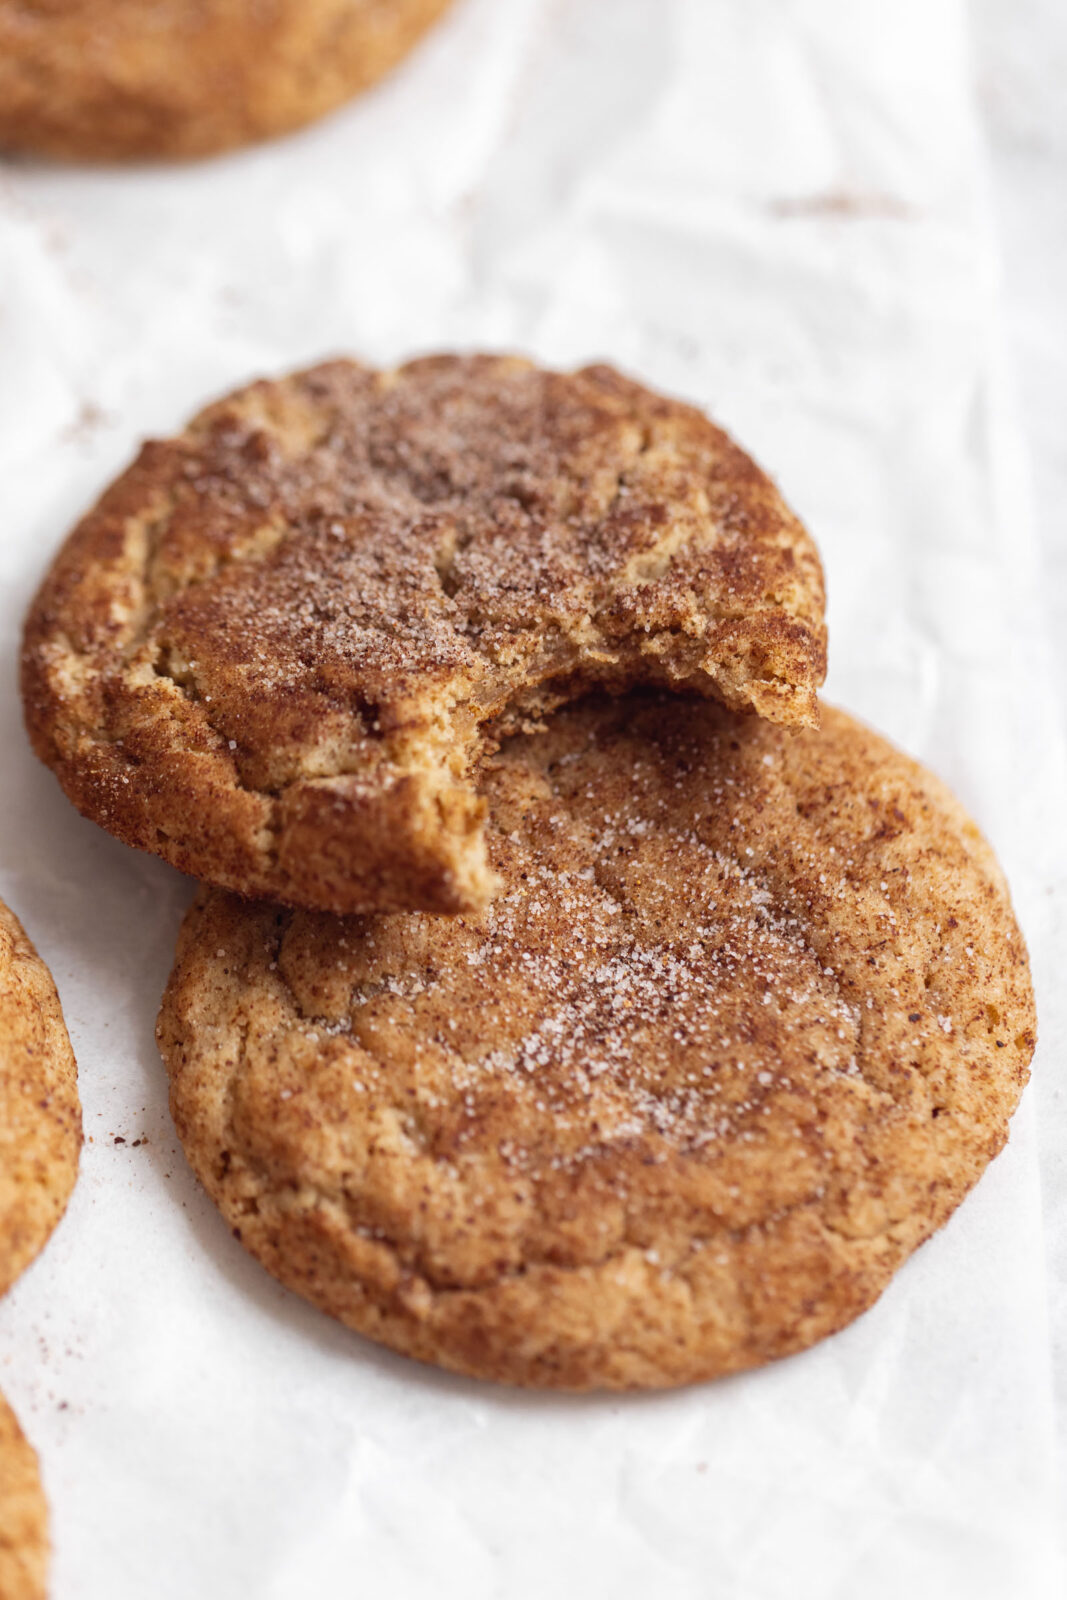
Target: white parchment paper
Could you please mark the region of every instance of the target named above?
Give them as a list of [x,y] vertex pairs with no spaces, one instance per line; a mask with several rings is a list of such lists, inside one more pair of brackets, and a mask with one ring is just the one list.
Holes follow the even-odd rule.
[[995,250],[986,216],[961,5],[938,0],[460,0],[452,16],[387,85],[337,117],[287,141],[202,165],[104,172],[10,163],[0,168],[0,883],[54,969],[80,1065],[87,1145],[72,1208],[49,1248],[0,1306],[0,1381],[39,1451],[53,1514],[55,1600],[300,1600],[329,1596],[703,1600],[1039,1600],[1059,1594],[1053,1406],[1035,1117],[1065,1041],[1047,1033],[1009,1147],[945,1231],[922,1250],[862,1322],[812,1352],[751,1376],[668,1396],[572,1399],[498,1391],[417,1367],[361,1341],[278,1287],[242,1252],[191,1178],[171,1130],[152,1028],[189,882],[79,820],[24,742],[13,678],[19,619],[60,537],[147,434],[172,432],[205,399],[251,377],[345,351],[386,362],[436,347],[509,347],[564,365],[599,356],[710,409],[773,472],[820,542],[830,579],[831,697],[874,723],[952,782],[1001,851],[1042,980],[1054,975],[1049,886],[1066,883],[1064,751],[1050,703],[1023,470],[999,345]]

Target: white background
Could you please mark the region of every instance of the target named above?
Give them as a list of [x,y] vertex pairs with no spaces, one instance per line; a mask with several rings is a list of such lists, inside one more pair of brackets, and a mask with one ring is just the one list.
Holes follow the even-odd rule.
[[[1064,304],[1067,28],[1056,0],[979,0],[971,41],[963,4],[937,0],[460,0],[453,16],[387,85],[337,117],[288,141],[199,166],[102,172],[8,163],[0,172],[0,887],[54,968],[80,1066],[88,1145],[70,1213],[44,1254],[0,1307],[0,1380],[40,1453],[53,1516],[55,1600],[302,1600],[306,1597],[711,1597],[715,1600],[1038,1600],[1061,1593],[1053,1325],[1065,1329],[1064,998],[1067,602]],[[381,361],[450,346],[516,347],[562,365],[600,356],[707,407],[771,469],[820,542],[830,581],[831,697],[876,724],[952,782],[1002,853],[1034,958],[1043,1039],[1010,1146],[951,1224],[912,1261],[870,1315],[832,1342],[765,1372],[676,1395],[577,1399],[499,1392],[415,1367],[348,1334],[276,1286],[232,1241],[176,1149],[151,1030],[189,884],[158,862],[135,856],[77,817],[25,746],[12,666],[22,613],[60,537],[146,434],[172,432],[203,400],[249,377],[346,350]]]

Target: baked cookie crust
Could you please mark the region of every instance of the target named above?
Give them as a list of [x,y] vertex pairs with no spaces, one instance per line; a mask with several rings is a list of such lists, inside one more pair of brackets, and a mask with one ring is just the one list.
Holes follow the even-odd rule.
[[696,691],[789,725],[813,724],[826,656],[823,577],[814,544],[763,472],[704,415],[598,366],[563,375],[508,357],[437,356],[382,373],[342,360],[278,381],[257,383],[204,410],[178,439],[149,445],[69,538],[27,618],[23,662],[24,709],[33,744],[80,810],[120,837],[215,885],[321,909],[462,911],[485,903],[495,888],[481,832],[484,809],[468,778],[487,745],[595,685],[619,692],[638,682]]
[[793,1353],[840,1329],[873,1303],[906,1257],[945,1221],[1004,1143],[1035,1044],[1035,1016],[1026,954],[999,868],[977,829],[940,782],[845,714],[826,710],[821,730],[796,732],[674,696],[640,695],[567,707],[540,733],[515,736],[483,770],[491,855],[505,887],[486,912],[453,918],[410,915],[336,919],[203,891],[187,916],[158,1025],[175,1123],[191,1164],[240,1241],[283,1283],[360,1332],[419,1360],[506,1383],[574,1389],[660,1387],[713,1378]]
[[284,133],[329,112],[391,70],[444,11],[451,0],[175,0],[0,0],[0,147],[83,161],[195,157]]
[[4,1293],[40,1251],[63,1214],[76,1179],[82,1136],[75,1061],[52,978],[14,914],[0,901],[0,1293]]
[[0,1394],[0,1597],[4,1600],[45,1600],[49,1548],[46,1504],[40,1480],[36,1455],[24,1436],[17,1420],[4,1398]]

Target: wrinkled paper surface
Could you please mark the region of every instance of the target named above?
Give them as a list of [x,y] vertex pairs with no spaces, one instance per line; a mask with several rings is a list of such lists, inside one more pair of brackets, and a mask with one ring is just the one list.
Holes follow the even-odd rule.
[[[1023,471],[1000,349],[995,275],[961,9],[949,0],[656,0],[466,0],[387,85],[327,122],[280,143],[195,166],[102,172],[10,162],[0,168],[0,886],[54,969],[79,1062],[87,1139],[80,1184],[54,1241],[0,1307],[0,1380],[40,1453],[53,1516],[55,1600],[302,1600],[306,1597],[721,1597],[725,1600],[963,1600],[1058,1595],[1053,1414],[1033,1085],[1002,1155],[947,1228],[911,1261],[872,1312],[836,1339],[764,1372],[673,1395],[576,1399],[498,1391],[417,1367],[353,1336],[277,1286],[238,1246],[192,1179],[172,1133],[152,1028],[189,882],[80,820],[27,749],[12,676],[20,617],[60,537],[147,435],[173,432],[205,400],[251,377],[345,351],[387,362],[433,348],[517,348],[559,365],[600,357],[710,409],[771,471],[821,543],[830,587],[831,698],[872,722],[950,781],[1001,852],[1040,973],[1050,971],[1045,885],[1062,870],[1063,753],[1054,716],[1033,682],[1044,660]],[[1058,1041],[1045,1037],[1036,1072],[1053,1071]]]

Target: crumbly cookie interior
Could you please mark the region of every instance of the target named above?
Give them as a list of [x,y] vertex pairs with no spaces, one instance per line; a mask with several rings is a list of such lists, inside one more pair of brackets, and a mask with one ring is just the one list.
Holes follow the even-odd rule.
[[[822,580],[815,548],[762,472],[702,415],[599,368],[572,375],[548,374],[515,359],[441,357],[382,375],[342,362],[278,383],[257,385],[207,411],[180,440],[152,447],[74,538],[28,627],[27,705],[39,746],[78,798],[117,831],[220,884],[338,910],[400,906],[452,911],[484,904],[494,889],[471,772],[488,747],[595,686],[619,694],[636,683],[689,691],[793,725],[812,725],[825,663]],[[231,791],[229,836],[245,849],[239,866],[182,849],[149,786],[176,782],[183,751],[190,782]],[[366,870],[341,836],[361,832]]]

